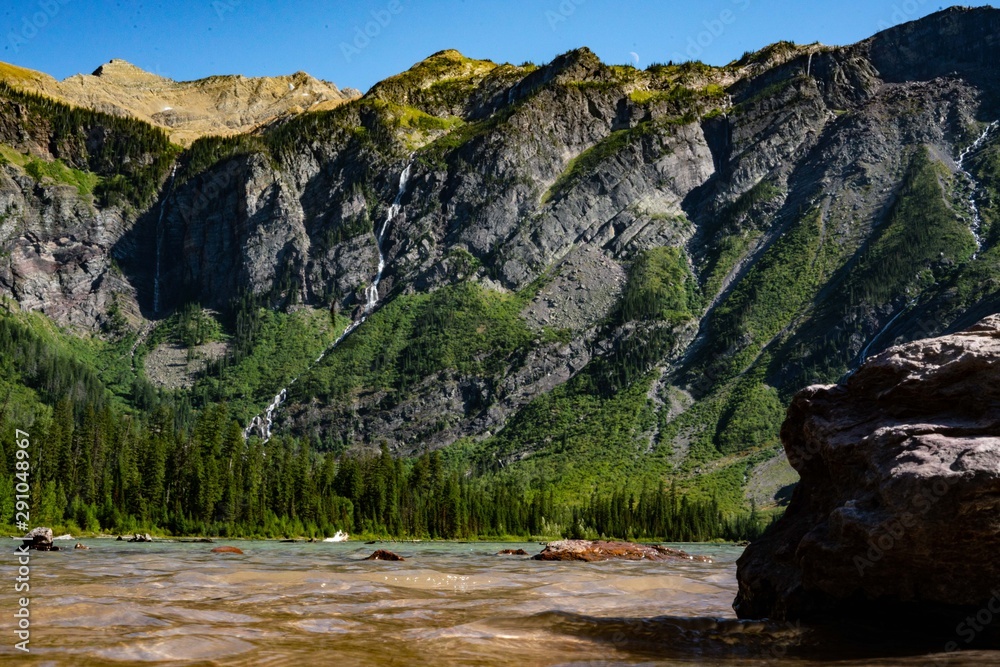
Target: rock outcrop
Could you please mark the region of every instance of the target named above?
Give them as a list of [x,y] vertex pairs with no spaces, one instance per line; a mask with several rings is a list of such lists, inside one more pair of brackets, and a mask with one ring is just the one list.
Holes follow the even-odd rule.
[[738,562],[739,593],[733,606],[741,618],[820,619],[865,614],[926,617],[935,612],[981,608],[1000,586],[1000,431],[1000,315],[993,315],[963,332],[893,347],[871,359],[839,386],[812,386],[796,394],[780,434],[789,460],[802,477],[784,516],[746,550]]
[[691,555],[683,551],[658,545],[647,545],[616,541],[562,540],[548,543],[543,551],[532,558],[533,560],[554,561],[573,561],[596,562],[611,560],[687,561],[712,562],[708,557]]
[[51,528],[43,527],[36,527],[27,533],[22,539],[23,540],[22,549],[26,549],[42,551],[58,551],[59,547],[53,545],[53,532]]

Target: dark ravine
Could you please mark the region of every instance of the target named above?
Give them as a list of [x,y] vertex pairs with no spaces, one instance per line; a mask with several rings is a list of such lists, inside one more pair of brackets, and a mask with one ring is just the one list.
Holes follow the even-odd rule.
[[[940,621],[945,629],[952,629],[966,616],[995,605],[1000,584],[1000,568],[994,556],[1000,545],[1000,314],[956,334],[904,344],[873,357],[841,385],[811,387],[796,394],[781,432],[786,454],[802,478],[783,517],[747,549],[738,562],[739,594],[733,606],[740,617],[783,620],[822,620],[856,618],[896,619],[901,627],[915,619]],[[999,637],[993,628],[986,630],[995,643]]]

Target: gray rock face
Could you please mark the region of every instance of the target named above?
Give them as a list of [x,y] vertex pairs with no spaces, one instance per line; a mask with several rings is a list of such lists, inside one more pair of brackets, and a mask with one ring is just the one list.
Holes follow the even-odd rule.
[[974,608],[986,602],[1000,584],[1000,564],[994,556],[1000,545],[1000,318],[997,314],[960,333],[897,346],[869,360],[842,385],[809,387],[794,397],[781,435],[788,459],[802,477],[785,515],[761,539],[751,544],[738,562],[739,594],[733,606],[741,618],[799,619],[903,608],[914,614],[943,607]]
[[[298,432],[333,431],[363,446],[385,441],[400,452],[493,432],[527,402],[576,375],[586,364],[647,333],[649,326],[609,326],[635,256],[660,246],[682,247],[700,289],[694,314],[666,355],[654,362],[666,385],[690,390],[696,400],[754,364],[766,365],[765,383],[788,390],[852,368],[862,350],[926,335],[929,322],[943,330],[1000,306],[988,250],[1000,237],[986,235],[976,263],[951,247],[972,240],[972,214],[954,158],[1000,115],[996,110],[997,10],[956,8],[844,48],[801,47],[723,70],[671,69],[634,72],[605,66],[587,49],[573,51],[538,69],[473,61],[452,52],[437,55],[452,64],[416,67],[335,111],[264,127],[244,149],[190,174],[182,156],[176,181],[164,179],[161,198],[143,211],[96,210],[70,186],[40,185],[14,164],[0,168],[0,290],[29,308],[85,330],[98,331],[113,303],[121,306],[137,328],[191,301],[223,313],[246,292],[275,309],[304,304],[357,316],[380,256],[376,240],[407,164],[413,171],[398,214],[384,226],[381,302],[470,279],[495,290],[519,291],[538,281],[542,286],[522,313],[529,327],[559,329],[566,343],[533,345],[495,378],[460,377],[448,371],[419,383],[405,399],[389,404],[381,392],[364,388],[349,403],[323,404],[307,397],[285,413]],[[925,148],[941,172],[942,198],[962,224],[929,259],[914,260],[911,282],[888,296],[850,298],[852,275],[900,202],[912,157]],[[819,213],[814,261],[777,281],[753,282],[787,237]],[[0,139],[50,158],[44,136],[26,136],[13,110],[0,116]],[[797,310],[756,316],[787,299],[772,288],[811,271]],[[980,177],[980,209],[987,211],[990,169],[965,165]],[[768,326],[738,323],[738,335],[723,327],[725,317],[745,312]],[[965,263],[975,290],[959,284],[951,267]],[[424,130],[406,125],[416,111],[433,116]]]
[[41,311],[61,324],[74,326],[83,332],[98,329],[117,293],[128,303],[135,291],[120,272],[114,270],[110,250],[128,224],[122,212],[114,208],[97,210],[71,186],[54,184],[40,185],[16,167],[7,166],[0,169],[0,241],[6,251],[0,259],[0,288],[19,302],[22,308]]

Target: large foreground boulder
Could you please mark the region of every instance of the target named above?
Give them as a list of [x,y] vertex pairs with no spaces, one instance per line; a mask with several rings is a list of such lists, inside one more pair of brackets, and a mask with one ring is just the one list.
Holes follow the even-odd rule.
[[739,591],[733,607],[741,618],[756,618],[820,620],[874,615],[883,619],[926,618],[956,619],[962,612],[986,609],[1000,585],[1000,316],[993,315],[967,331],[934,339],[922,340],[889,349],[867,362],[842,385],[809,387],[794,397],[780,434],[788,459],[801,476],[785,515],[746,550],[738,562]]

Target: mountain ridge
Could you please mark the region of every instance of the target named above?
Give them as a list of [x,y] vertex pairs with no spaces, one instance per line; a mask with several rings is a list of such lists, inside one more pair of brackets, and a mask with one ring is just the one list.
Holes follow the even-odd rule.
[[[86,133],[63,133],[59,112],[18,97],[0,105],[0,141],[12,148],[0,178],[3,242],[0,287],[26,310],[40,310],[59,323],[133,347],[135,385],[119,392],[126,403],[182,400],[152,387],[143,361],[225,352],[192,369],[183,398],[197,410],[225,402],[244,425],[286,388],[275,430],[332,453],[386,451],[405,458],[440,448],[468,475],[555,485],[560,498],[580,500],[594,492],[672,482],[734,510],[749,500],[776,504],[790,471],[778,454],[778,427],[792,391],[849,373],[861,357],[899,342],[958,328],[1000,308],[1000,140],[990,123],[1000,118],[1000,92],[995,81],[1000,10],[949,9],[845,47],[778,43],[723,67],[674,62],[642,69],[602,64],[588,49],[576,49],[543,66],[498,64],[441,51],[332,110],[284,116],[240,135],[201,138],[181,153],[150,140],[130,141],[129,165],[156,164],[150,171],[121,173],[101,159],[105,137],[143,135],[139,126],[115,127],[100,113],[85,117]],[[376,275],[380,278],[378,308],[365,308]],[[43,165],[31,162],[28,146],[48,147]],[[351,323],[359,323],[337,347],[329,347]]]
[[271,77],[246,77],[242,75],[215,75],[196,80],[179,82],[144,70],[124,60],[112,59],[89,74],[76,74],[59,81],[47,75],[0,62],[0,80],[29,92],[35,92],[72,105],[119,115],[128,115],[168,131],[173,141],[186,146],[205,135],[232,135],[249,132],[286,115],[329,109],[360,96],[360,92],[352,89],[341,90],[331,83],[318,80],[301,71],[290,75]]

